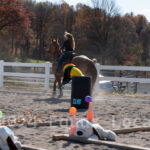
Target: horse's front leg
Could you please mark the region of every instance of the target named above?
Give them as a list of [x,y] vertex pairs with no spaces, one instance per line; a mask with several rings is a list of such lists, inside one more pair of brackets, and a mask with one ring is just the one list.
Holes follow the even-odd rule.
[[53,96],[57,95],[56,94],[56,81],[57,83],[56,79],[54,82],[53,89]]
[[59,89],[60,93],[59,97],[62,97],[63,95],[62,87],[61,80],[61,78],[58,82]]

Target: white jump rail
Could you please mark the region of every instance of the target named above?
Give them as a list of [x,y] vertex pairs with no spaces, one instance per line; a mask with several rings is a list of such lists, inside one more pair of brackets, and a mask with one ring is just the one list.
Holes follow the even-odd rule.
[[[141,71],[148,72],[150,71],[150,67],[133,66],[112,66],[102,65],[96,64],[96,66],[98,70],[99,74],[101,70],[113,70],[113,71],[115,70],[120,71],[118,70],[123,71]],[[97,76],[99,76],[99,80],[103,80],[114,81],[124,82],[128,82],[135,83],[133,82],[140,83],[150,83],[150,79],[146,78],[134,78],[118,77],[100,77],[100,75]]]
[[[4,88],[3,87],[4,76],[11,77],[19,77],[30,78],[28,77],[35,78],[40,78],[45,79],[44,84],[45,90],[48,90],[49,88],[49,80],[50,78],[54,78],[54,75],[52,74],[50,74],[50,69],[52,66],[53,65],[49,62],[43,63],[25,63],[9,62],[5,62],[1,60],[0,63],[0,88]],[[45,72],[44,74],[32,73],[20,73],[8,72],[4,72],[4,67],[7,67],[5,66],[18,67],[30,67],[41,68],[45,68]]]

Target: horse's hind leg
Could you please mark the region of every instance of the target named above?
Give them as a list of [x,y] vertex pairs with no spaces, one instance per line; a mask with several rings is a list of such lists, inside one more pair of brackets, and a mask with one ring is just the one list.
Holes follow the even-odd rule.
[[58,82],[60,93],[59,97],[62,97],[63,95],[62,87],[61,80],[58,81]]
[[53,96],[57,95],[56,94],[56,80],[54,81],[53,90]]

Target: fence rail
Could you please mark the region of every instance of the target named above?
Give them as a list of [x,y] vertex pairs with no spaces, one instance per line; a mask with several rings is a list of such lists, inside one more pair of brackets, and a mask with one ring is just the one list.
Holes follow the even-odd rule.
[[138,71],[147,72],[149,71],[150,73],[150,67],[133,66],[112,66],[102,65],[96,64],[96,68],[97,68],[99,75],[98,73],[99,80],[107,80],[112,81],[125,82],[129,82],[134,83],[132,82],[139,83],[150,83],[150,77],[149,79],[147,78],[135,78],[119,77],[106,77],[100,76],[100,71],[105,70],[110,70],[115,71],[113,70],[120,71],[133,71],[137,72]]
[[[52,66],[52,64],[48,62],[44,63],[22,63],[12,62],[8,62],[0,61],[0,88],[3,88],[4,77],[6,76],[9,77],[17,77],[32,78],[40,78],[44,79],[44,86],[47,91],[49,88],[49,80],[50,78],[54,78],[54,75],[52,74],[50,74],[50,69]],[[42,73],[24,73],[4,72],[4,67],[25,67],[44,68],[45,71],[42,75]]]
[[[42,68],[46,66],[45,63],[23,63],[13,62],[4,62],[2,61],[5,67],[6,66],[19,67],[31,67]],[[48,63],[51,68],[52,64],[48,62],[47,63],[46,61],[47,65]]]
[[[0,62],[0,88],[3,88],[4,77],[16,77],[33,78],[39,78],[44,79],[44,86],[46,90],[48,90],[50,86],[49,84],[50,78],[54,78],[54,75],[50,73],[50,69],[52,66],[52,64],[48,62],[44,63],[26,63],[8,62],[4,62],[2,59]],[[144,72],[150,71],[150,67],[146,67],[132,66],[111,66],[101,65],[97,63],[96,66],[96,67],[98,71],[98,78],[97,83],[99,83],[99,80],[103,80],[123,82],[128,82],[145,83],[150,83],[150,78],[136,78],[118,77],[106,77],[100,76],[101,69],[102,70],[108,70],[133,71],[146,71]],[[4,72],[4,67],[25,67],[44,68],[44,73],[24,73]]]
[[101,65],[99,66],[100,70],[114,70],[127,71],[144,71],[145,72],[150,71],[150,67],[146,67],[136,66],[111,66]]
[[132,78],[118,77],[100,77],[100,80],[105,80],[114,81],[123,82],[127,82],[136,83],[134,82],[139,83],[150,83],[150,79],[142,78]]

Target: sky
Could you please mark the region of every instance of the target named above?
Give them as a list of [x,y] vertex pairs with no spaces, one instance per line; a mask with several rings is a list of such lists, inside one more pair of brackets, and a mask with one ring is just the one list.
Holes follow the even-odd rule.
[[[115,0],[116,4],[120,9],[121,14],[124,15],[122,14],[133,12],[135,15],[140,14],[141,14],[145,15],[149,22],[150,22],[150,0]],[[83,3],[89,5],[91,5],[91,0],[65,0],[65,2],[66,2],[70,5],[76,5],[78,3]],[[38,1],[49,1],[55,3],[60,3],[63,1],[61,0],[35,0]]]

